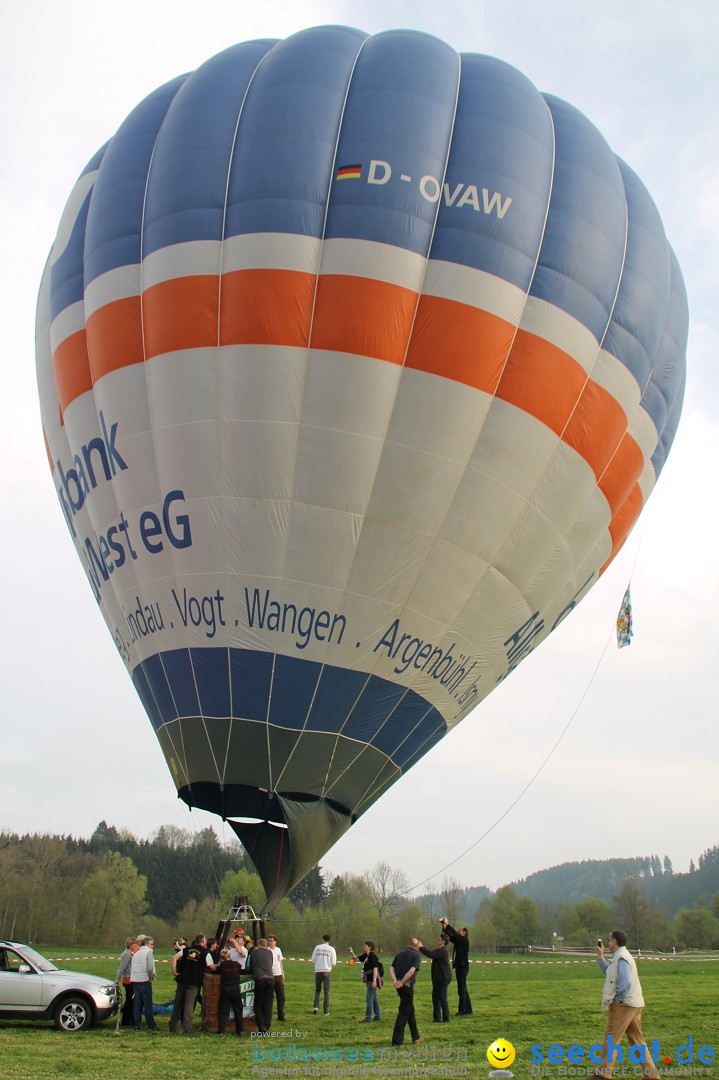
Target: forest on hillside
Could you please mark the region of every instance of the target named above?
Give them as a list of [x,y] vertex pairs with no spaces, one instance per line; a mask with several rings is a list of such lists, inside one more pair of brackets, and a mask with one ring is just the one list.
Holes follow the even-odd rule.
[[[719,846],[706,850],[687,874],[674,874],[669,858],[655,856],[564,864],[532,875],[492,893],[484,886],[467,888],[454,878],[446,878],[419,897],[412,897],[407,875],[381,861],[359,873],[337,875],[327,880],[318,865],[270,915],[285,952],[310,952],[324,932],[332,933],[339,948],[356,947],[368,936],[389,953],[415,934],[433,943],[439,918],[446,915],[454,925],[468,925],[473,951],[492,952],[501,944],[588,946],[618,925],[628,932],[631,946],[654,950],[719,948]],[[262,886],[242,846],[235,840],[223,846],[211,827],[195,833],[172,826],[162,826],[147,840],[102,821],[89,839],[43,834],[0,833],[0,937],[41,944],[96,945],[117,949],[130,933],[150,933],[167,949],[178,934],[212,933],[239,893],[258,911],[265,901]]]
[[670,859],[666,854],[662,859],[657,855],[623,859],[590,860],[564,864],[540,871],[510,885],[517,894],[531,897],[538,903],[557,904],[560,900],[575,903],[591,897],[610,901],[618,893],[627,878],[637,878],[642,884],[642,890],[647,899],[673,915],[682,907],[693,906],[701,895],[712,896],[719,888],[719,846],[714,846],[701,853],[696,864],[692,859],[688,873],[675,873]]

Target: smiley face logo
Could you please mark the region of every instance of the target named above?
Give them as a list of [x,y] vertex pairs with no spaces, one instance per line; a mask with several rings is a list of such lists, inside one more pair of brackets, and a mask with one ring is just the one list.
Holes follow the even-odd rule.
[[500,1068],[504,1068],[510,1066],[513,1062],[515,1058],[515,1048],[509,1041],[499,1038],[490,1045],[487,1050],[487,1059],[491,1065]]

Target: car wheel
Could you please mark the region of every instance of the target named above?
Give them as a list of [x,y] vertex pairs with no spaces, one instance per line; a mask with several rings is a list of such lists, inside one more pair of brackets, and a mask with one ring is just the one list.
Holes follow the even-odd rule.
[[57,1028],[66,1032],[72,1032],[84,1030],[92,1024],[92,1009],[86,1000],[80,997],[70,997],[62,1000],[55,1009],[55,1023]]

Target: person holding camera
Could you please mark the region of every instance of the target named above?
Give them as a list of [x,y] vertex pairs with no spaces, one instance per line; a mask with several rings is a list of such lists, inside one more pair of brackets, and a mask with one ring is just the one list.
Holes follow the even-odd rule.
[[184,948],[176,963],[177,985],[169,1027],[171,1033],[177,1031],[178,1023],[182,1023],[182,1029],[185,1036],[193,1036],[193,1012],[203,984],[204,976],[207,967],[206,958],[208,954],[205,935],[199,932],[192,943]]
[[604,958],[604,945],[600,938],[597,943],[597,959],[600,968],[605,977],[602,998],[602,1007],[608,1014],[603,1040],[602,1060],[594,1076],[606,1080],[612,1077],[614,1065],[620,1050],[620,1041],[625,1034],[631,1047],[643,1047],[643,1075],[646,1080],[660,1080],[660,1075],[653,1062],[642,1032],[641,1017],[645,1002],[634,958],[626,947],[627,935],[621,930],[614,930],[610,936],[609,945],[611,959],[608,963]]
[[431,960],[431,974],[433,1018],[433,1023],[449,1023],[450,1019],[448,999],[448,989],[452,976],[447,947],[449,940],[448,936],[443,933],[438,938],[437,947],[433,950],[428,949],[420,942],[418,946],[420,952]]
[[469,970],[469,942],[467,928],[463,927],[458,931],[450,925],[446,917],[440,920],[442,927],[442,931],[453,945],[452,967],[454,968],[457,982],[458,1004],[457,1016],[468,1016],[473,1014],[472,1005],[467,986],[467,978]]

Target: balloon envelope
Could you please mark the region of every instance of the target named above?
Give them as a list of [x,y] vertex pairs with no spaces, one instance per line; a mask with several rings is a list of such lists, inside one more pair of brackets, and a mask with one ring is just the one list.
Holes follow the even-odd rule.
[[273,902],[286,893],[368,807],[506,677],[582,599],[620,548],[652,489],[674,436],[683,397],[687,307],[682,278],[653,203],[643,186],[586,118],[566,103],[539,93],[521,73],[492,57],[457,53],[436,38],[406,30],[368,36],[342,27],[318,27],[281,40],[236,45],[145,98],[86,167],[70,196],[42,282],[38,309],[37,366],[44,429],[57,497],[92,591],[153,725],[181,799],[227,818],[247,847]]

